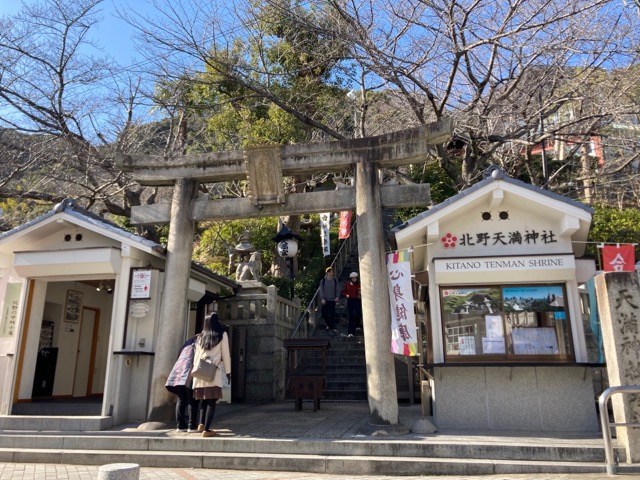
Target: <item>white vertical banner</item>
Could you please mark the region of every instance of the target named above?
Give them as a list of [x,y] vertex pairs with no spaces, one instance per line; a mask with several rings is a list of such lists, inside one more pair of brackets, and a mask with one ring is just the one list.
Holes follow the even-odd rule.
[[414,308],[414,302],[411,284],[410,251],[404,250],[385,255],[388,275],[388,285],[390,298],[392,338],[391,343],[391,353],[412,356],[417,355],[417,332]]
[[323,256],[330,256],[330,213],[319,213],[320,218],[321,240],[323,252]]

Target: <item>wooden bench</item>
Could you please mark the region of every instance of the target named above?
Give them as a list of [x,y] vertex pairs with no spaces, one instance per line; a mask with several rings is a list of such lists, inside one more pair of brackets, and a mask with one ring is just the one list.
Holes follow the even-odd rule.
[[320,400],[322,396],[325,383],[325,376],[305,376],[297,375],[291,377],[290,389],[295,403],[295,410],[299,412],[302,408],[302,399],[309,399],[313,400],[314,413],[315,412],[320,409]]

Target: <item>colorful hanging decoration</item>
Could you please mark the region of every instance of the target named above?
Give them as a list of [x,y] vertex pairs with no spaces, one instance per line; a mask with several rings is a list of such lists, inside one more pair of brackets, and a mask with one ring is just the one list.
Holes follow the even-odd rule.
[[412,356],[417,355],[417,332],[414,308],[414,302],[411,283],[410,253],[407,249],[385,255],[388,274],[388,282],[390,298],[392,338],[391,343],[391,353]]

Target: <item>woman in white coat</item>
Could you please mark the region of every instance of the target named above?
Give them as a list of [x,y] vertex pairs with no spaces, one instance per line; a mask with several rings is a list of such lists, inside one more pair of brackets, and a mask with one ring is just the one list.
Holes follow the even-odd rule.
[[[205,354],[213,358],[215,363],[222,363],[228,382],[231,382],[231,365],[229,341],[225,329],[216,313],[212,313],[204,318],[202,331],[198,336],[195,345],[195,360]],[[199,421],[198,431],[202,431],[202,437],[213,437],[216,433],[210,429],[215,412],[216,401],[222,397],[222,391],[223,381],[221,369],[217,369],[214,379],[209,381],[193,378],[193,395],[195,399],[200,400]]]

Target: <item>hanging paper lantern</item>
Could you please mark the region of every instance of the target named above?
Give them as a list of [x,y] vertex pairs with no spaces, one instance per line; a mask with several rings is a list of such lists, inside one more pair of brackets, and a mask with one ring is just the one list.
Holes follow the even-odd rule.
[[293,239],[281,240],[277,245],[278,254],[282,257],[286,258],[290,258],[295,257],[298,251],[298,244],[297,240]]

